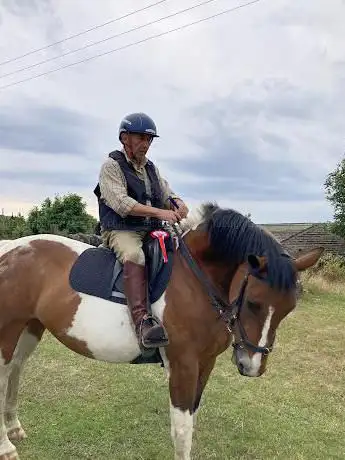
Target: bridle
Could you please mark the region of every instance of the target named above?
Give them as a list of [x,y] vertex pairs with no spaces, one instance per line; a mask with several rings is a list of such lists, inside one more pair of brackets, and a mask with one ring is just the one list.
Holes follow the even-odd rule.
[[[256,353],[260,353],[264,356],[268,355],[273,349],[274,338],[270,346],[259,346],[254,344],[249,340],[240,318],[242,309],[244,304],[245,292],[248,284],[249,276],[253,276],[259,279],[263,279],[259,272],[250,268],[242,282],[239,293],[236,299],[230,303],[223,298],[198,265],[191,254],[183,238],[180,234],[176,234],[178,241],[178,246],[182,255],[195,275],[206,289],[212,305],[215,310],[219,313],[219,317],[225,321],[227,329],[231,335],[235,337],[232,347],[236,350],[246,349]],[[236,341],[236,329],[238,330],[239,339]]]
[[[241,322],[240,315],[244,302],[245,291],[247,286],[250,275],[256,277],[254,278],[263,279],[261,275],[253,270],[247,271],[247,273],[242,283],[238,296],[232,303],[228,304],[230,308],[230,316],[225,311],[225,318],[229,332],[235,335],[234,332],[235,327],[237,326],[239,333],[239,340],[232,343],[235,350],[241,350],[246,348],[256,353],[260,353],[264,356],[267,356],[273,349],[273,344],[275,339],[275,335],[270,346],[261,346],[253,344],[248,338],[247,334]],[[224,311],[223,314],[224,317]]]

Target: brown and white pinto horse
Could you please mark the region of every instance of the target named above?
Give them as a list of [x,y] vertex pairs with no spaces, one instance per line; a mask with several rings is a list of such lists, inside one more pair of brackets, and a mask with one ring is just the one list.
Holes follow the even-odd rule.
[[[194,418],[203,392],[218,355],[226,350],[233,341],[234,359],[240,374],[256,378],[264,373],[268,354],[272,349],[276,330],[281,320],[296,307],[296,273],[315,264],[322,253],[322,249],[316,249],[296,260],[289,257],[273,237],[237,212],[208,204],[201,207],[196,219],[190,218],[183,223],[185,232],[175,251],[171,277],[163,296],[152,305],[152,312],[163,320],[170,338],[169,346],[160,353],[169,377],[171,432],[176,460],[190,460]],[[81,355],[114,363],[129,363],[141,354],[126,306],[74,291],[69,282],[69,273],[76,259],[90,245],[56,235],[37,235],[17,239],[0,247],[0,460],[18,459],[16,448],[12,443],[26,437],[17,415],[17,397],[20,373],[24,363],[36,346],[46,329],[68,348]]]

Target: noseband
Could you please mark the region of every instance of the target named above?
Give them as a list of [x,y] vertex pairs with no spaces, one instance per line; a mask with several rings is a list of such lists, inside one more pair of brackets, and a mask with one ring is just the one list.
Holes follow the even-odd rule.
[[225,321],[228,332],[236,337],[235,330],[237,326],[239,337],[239,341],[235,341],[232,345],[235,350],[248,349],[256,353],[260,353],[265,356],[269,354],[273,349],[274,338],[271,345],[263,347],[256,345],[249,341],[247,334],[241,322],[240,317],[244,302],[245,293],[248,281],[250,275],[259,279],[263,279],[257,271],[249,270],[242,283],[238,296],[233,302],[229,303],[223,299],[216,288],[211,283],[197,264],[180,235],[178,235],[178,239],[180,251],[190,267],[199,280],[205,287],[210,298],[213,308],[218,312],[220,317]]

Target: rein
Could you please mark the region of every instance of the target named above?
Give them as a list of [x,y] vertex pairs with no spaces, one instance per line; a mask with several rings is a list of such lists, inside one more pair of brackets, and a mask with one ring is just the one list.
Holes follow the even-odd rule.
[[256,353],[260,353],[266,356],[272,351],[273,345],[264,347],[258,346],[249,341],[248,337],[240,319],[240,314],[244,304],[244,298],[248,280],[250,275],[260,279],[261,277],[259,273],[252,270],[248,271],[243,281],[237,298],[231,303],[223,299],[219,292],[200,268],[190,252],[181,235],[176,232],[179,247],[181,254],[184,258],[193,272],[205,288],[210,299],[212,307],[218,312],[220,317],[225,321],[229,333],[236,337],[235,331],[236,325],[239,331],[240,341],[235,341],[232,345],[235,350],[247,348]]

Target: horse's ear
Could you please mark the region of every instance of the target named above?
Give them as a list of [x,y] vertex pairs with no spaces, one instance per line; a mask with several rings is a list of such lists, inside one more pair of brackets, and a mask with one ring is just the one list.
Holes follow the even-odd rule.
[[259,272],[265,269],[266,267],[267,261],[265,257],[260,257],[253,254],[249,254],[247,260],[249,265],[253,271],[257,271]]
[[313,249],[307,253],[297,258],[294,262],[295,266],[298,271],[302,271],[307,269],[316,264],[319,259],[323,253],[324,252],[324,248],[322,247],[318,247]]

